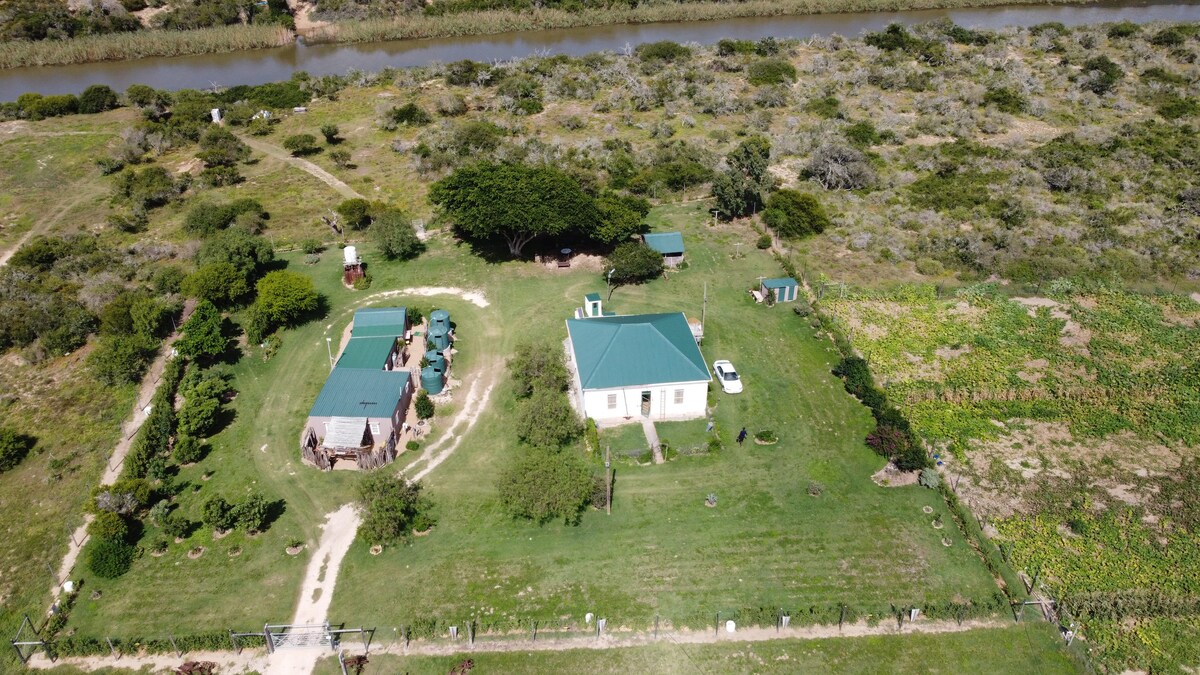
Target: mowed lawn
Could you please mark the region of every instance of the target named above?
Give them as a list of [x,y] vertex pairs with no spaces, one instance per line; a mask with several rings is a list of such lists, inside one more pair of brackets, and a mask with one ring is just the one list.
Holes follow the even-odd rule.
[[[469,657],[477,672],[518,674],[567,673],[617,674],[634,673],[916,673],[1035,673],[1049,675],[1085,672],[1063,649],[1056,630],[1047,623],[1033,622],[999,629],[978,629],[963,633],[898,635],[810,640],[787,639],[748,643],[731,640],[713,644],[679,644],[664,639],[651,645],[599,651],[591,649],[463,653],[445,656],[396,656],[388,654],[370,654],[368,672],[421,674],[446,673]],[[317,675],[337,675],[342,671],[331,657],[318,664]]]
[[[983,601],[996,591],[995,583],[955,529],[933,530],[922,506],[946,513],[938,493],[918,487],[880,488],[869,477],[884,464],[862,442],[871,425],[868,411],[848,395],[830,371],[837,356],[788,306],[756,306],[745,291],[761,276],[779,276],[779,267],[769,255],[752,248],[752,231],[704,225],[703,204],[660,208],[652,216],[664,228],[684,227],[691,267],[644,286],[618,289],[606,309],[627,313],[681,310],[699,317],[705,281],[709,292],[704,358],[731,358],[744,376],[746,392],[735,397],[714,393],[716,423],[727,448],[714,456],[683,457],[659,466],[618,466],[612,516],[588,511],[579,527],[555,523],[542,527],[506,518],[496,498],[495,478],[517,450],[510,420],[515,404],[507,387],[455,454],[426,479],[440,521],[431,535],[371,557],[364,542],[356,542],[343,565],[330,616],[331,620],[385,629],[432,619],[454,624],[477,616],[484,622],[508,617],[581,621],[586,611],[609,618],[610,625],[639,629],[652,625],[656,615],[677,625],[708,625],[717,610],[732,618],[743,608],[779,607],[798,612],[845,603],[863,613],[959,597]],[[489,282],[505,325],[499,347],[507,351],[522,334],[559,343],[565,336],[564,320],[587,292],[604,290],[599,273],[528,272],[529,276]],[[775,430],[781,440],[774,446],[736,445],[732,438],[741,427]],[[823,486],[819,498],[807,494],[811,481]],[[716,509],[703,505],[709,492],[719,496]],[[743,257],[733,260],[734,242],[742,242]]]
[[[716,423],[727,448],[712,456],[681,457],[660,466],[618,466],[612,516],[590,510],[579,526],[538,526],[507,518],[496,499],[495,478],[518,449],[510,421],[516,405],[502,369],[515,344],[528,338],[558,344],[565,338],[564,320],[587,292],[605,290],[598,270],[558,270],[523,263],[488,263],[441,234],[417,261],[387,264],[366,247],[375,283],[367,292],[346,291],[340,284],[339,250],[327,251],[318,265],[303,265],[300,254],[285,255],[289,268],[312,275],[332,306],[327,317],[286,333],[279,352],[265,363],[257,353],[233,366],[236,419],[212,440],[213,452],[175,478],[191,486],[178,500],[184,513],[199,521],[199,505],[212,493],[235,498],[250,488],[286,502],[284,512],[266,533],[250,539],[238,532],[218,541],[202,528],[162,557],[142,556],[129,574],[113,582],[88,580],[88,588],[103,591],[98,601],[83,593],[70,622],[81,634],[130,636],[247,628],[289,619],[325,514],[354,499],[355,472],[320,473],[299,461],[298,439],[306,414],[328,371],[325,337],[336,345],[355,308],[364,304],[446,307],[458,325],[459,353],[452,374],[466,391],[476,378],[500,375],[489,405],[453,455],[426,478],[439,523],[430,535],[372,557],[363,542],[355,542],[341,570],[329,620],[385,629],[427,618],[455,623],[472,617],[581,618],[588,610],[607,617],[613,627],[643,628],[660,615],[666,623],[706,625],[716,610],[731,618],[745,607],[784,607],[794,612],[846,602],[861,613],[958,597],[984,600],[997,586],[954,528],[934,530],[922,506],[946,512],[937,493],[919,488],[880,489],[868,477],[884,463],[862,444],[871,418],[830,373],[836,354],[788,306],[756,307],[744,291],[759,277],[781,274],[772,257],[752,248],[753,231],[704,225],[702,205],[657,209],[651,217],[685,228],[691,268],[643,286],[617,289],[608,308],[624,313],[680,310],[699,317],[705,280],[709,290],[705,359],[731,358],[745,377],[746,393],[735,397],[714,393]],[[480,308],[454,296],[379,298],[381,293],[428,285],[484,290],[490,305]],[[777,446],[735,445],[732,438],[741,426],[778,432]],[[460,410],[462,396],[440,411],[430,442]],[[292,538],[310,543],[304,554],[291,558],[282,550]],[[198,560],[185,555],[194,545],[207,547]],[[810,481],[824,486],[820,497],[808,496]],[[708,493],[719,495],[716,509],[703,506]],[[416,455],[406,453],[395,466],[404,468]],[[737,240],[745,257],[731,259]]]

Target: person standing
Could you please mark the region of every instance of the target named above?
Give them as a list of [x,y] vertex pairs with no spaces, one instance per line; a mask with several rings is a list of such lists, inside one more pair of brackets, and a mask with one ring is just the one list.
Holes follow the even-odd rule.
[[737,437],[737,442],[740,446],[744,441],[747,436],[747,430],[744,426],[739,433]]

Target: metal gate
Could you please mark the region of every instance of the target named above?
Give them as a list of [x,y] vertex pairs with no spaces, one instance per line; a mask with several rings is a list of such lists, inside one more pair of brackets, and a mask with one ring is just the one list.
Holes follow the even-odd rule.
[[268,651],[273,652],[278,649],[301,648],[321,648],[333,650],[335,646],[334,634],[327,622],[322,624],[301,624],[265,625],[264,634],[267,639]]

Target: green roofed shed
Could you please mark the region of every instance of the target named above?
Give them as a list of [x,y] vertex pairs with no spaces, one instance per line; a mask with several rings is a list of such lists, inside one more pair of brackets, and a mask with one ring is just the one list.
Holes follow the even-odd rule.
[[798,282],[793,278],[784,278],[764,279],[761,283],[761,290],[765,297],[768,292],[773,293],[777,302],[789,302],[797,300],[798,290]]
[[626,316],[612,316],[567,320],[568,331],[582,389],[587,390],[689,382],[709,382],[711,376],[683,313],[667,313]]
[[310,417],[359,417],[392,419],[409,381],[409,372],[402,370],[390,371],[339,367],[332,371],[309,413]]
[[406,307],[381,307],[379,308],[363,308],[355,312],[352,333],[352,337],[377,337],[382,336],[401,337],[405,335],[408,325]]
[[354,369],[383,369],[389,365],[389,358],[396,349],[398,336],[392,335],[373,337],[354,337],[348,341],[347,345],[338,359],[336,365],[337,369],[349,368]]
[[683,258],[685,249],[682,234],[678,232],[669,232],[665,233],[648,233],[643,235],[643,239],[646,245],[663,255],[665,264],[675,267]]

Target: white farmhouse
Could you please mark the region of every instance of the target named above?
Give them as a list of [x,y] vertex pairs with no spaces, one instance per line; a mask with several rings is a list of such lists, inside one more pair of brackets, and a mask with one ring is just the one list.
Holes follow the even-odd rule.
[[600,422],[642,417],[658,420],[698,419],[706,414],[707,394],[711,376],[692,331],[683,313],[672,313],[620,316],[603,316],[596,310],[589,318],[567,319],[568,338],[566,344],[573,381],[573,402],[584,415]]

